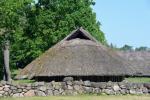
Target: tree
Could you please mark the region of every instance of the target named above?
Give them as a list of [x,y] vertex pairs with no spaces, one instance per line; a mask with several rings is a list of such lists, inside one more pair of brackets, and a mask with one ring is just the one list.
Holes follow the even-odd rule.
[[111,49],[118,50],[119,48],[115,45],[111,43],[111,44],[107,46],[111,48]]
[[[92,6],[96,3],[92,0],[55,0],[39,0],[39,3],[37,4],[38,10],[40,16],[38,17],[40,21],[41,18],[51,18],[52,20],[49,19],[41,21],[44,23],[41,23],[44,24],[48,25],[48,27],[44,27],[46,28],[42,30],[41,29],[42,33],[46,30],[50,28],[54,29],[53,30],[52,32],[55,32],[56,30],[56,33],[53,33],[55,36],[55,34],[59,36],[58,39],[58,40],[67,35],[68,35],[68,33],[74,29],[79,28],[77,27],[82,27],[89,31],[91,34],[101,42],[104,44],[106,43],[106,41],[103,33],[100,29],[100,22],[97,22],[96,19],[96,15],[92,10],[91,6]],[[42,25],[40,23],[37,25]],[[51,32],[50,33],[52,34]]]
[[[2,68],[3,64],[2,61],[3,63],[3,58],[2,54],[3,56],[2,49],[0,49],[0,79],[4,78],[3,77],[3,73],[2,75],[3,66]],[[0,47],[2,47],[2,46],[1,43],[2,45],[1,41],[2,39],[0,37]],[[1,32],[0,34],[1,36]]]
[[[9,34],[6,36],[3,35],[3,37],[7,37],[10,42],[11,47],[10,50],[10,66],[14,68],[15,67],[24,67],[34,59],[37,57],[46,50],[55,44],[69,34],[72,30],[82,27],[90,32],[97,39],[101,42],[101,43],[106,44],[106,40],[105,39],[104,34],[100,29],[100,22],[96,22],[96,15],[92,10],[91,6],[95,5],[94,4],[93,0],[41,0],[36,4],[29,2],[31,1],[25,0],[6,0],[1,0],[2,3],[0,3],[0,9],[4,9],[0,11],[0,28],[9,30]],[[6,39],[6,38],[2,38],[2,39]],[[6,13],[9,12],[11,13]]]
[[144,47],[142,46],[140,47],[135,49],[135,51],[148,51],[148,47]]
[[120,47],[121,50],[126,51],[133,51],[133,50],[132,46],[126,45],[124,45],[121,49]]
[[11,80],[9,64],[9,47],[8,43],[11,42],[12,42],[16,39],[14,39],[14,35],[17,29],[19,29],[22,23],[21,24],[21,20],[24,18],[22,17],[24,13],[22,11],[22,7],[23,9],[24,5],[26,5],[28,1],[26,0],[1,0],[0,3],[0,30],[1,32],[0,37],[1,41],[0,39],[1,46],[3,43],[4,53],[4,66],[5,74],[3,75],[6,75],[5,78],[6,81],[10,81]]
[[[100,29],[100,23],[96,21],[96,15],[92,10],[91,6],[95,5],[94,4],[93,0],[39,0],[39,2],[34,6],[30,7],[27,11],[27,19],[28,23],[27,27],[25,31],[24,37],[26,37],[26,41],[21,45],[26,45],[24,46],[26,50],[27,51],[22,51],[25,53],[23,53],[25,58],[22,59],[23,63],[26,64],[30,62],[35,58],[41,54],[43,52],[55,44],[69,34],[72,30],[82,27],[90,32],[97,39],[101,42],[101,43],[106,44],[106,40],[105,39],[104,34]],[[25,59],[28,58],[27,60]]]

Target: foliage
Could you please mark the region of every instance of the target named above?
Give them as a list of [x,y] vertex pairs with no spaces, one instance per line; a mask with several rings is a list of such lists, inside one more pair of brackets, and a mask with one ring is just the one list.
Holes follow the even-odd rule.
[[150,49],[147,47],[142,46],[140,47],[135,49],[135,51],[150,51]]
[[115,50],[119,50],[121,48],[119,48],[115,45],[111,43],[111,44],[107,46],[110,47],[110,48]]
[[0,30],[3,30],[4,33],[0,33],[4,35],[4,39],[10,39],[10,37],[12,34],[10,34],[15,32],[17,27],[19,26],[23,26],[22,25],[24,21],[24,17],[23,19],[24,14],[23,9],[25,5],[26,5],[29,0],[1,0],[0,3]]
[[[100,41],[104,44],[106,43],[105,38],[103,32],[101,32],[99,25],[100,25],[96,20],[96,14],[92,12],[91,4],[92,6],[94,2],[91,0],[44,0],[39,0],[39,2],[35,5],[30,6],[26,11],[27,25],[25,29],[24,28],[23,38],[20,42],[21,44],[19,48],[21,48],[21,50],[17,51],[15,56],[18,61],[17,62],[19,66],[23,66],[27,64],[53,45],[55,44],[62,39],[67,35],[73,30],[81,26],[91,32],[93,36],[94,36]],[[16,49],[18,46],[17,44]]]
[[[29,1],[30,0],[0,0],[0,44],[1,48],[0,53],[1,54],[0,59],[0,71],[1,71],[0,73],[2,74],[3,58],[2,49],[3,45],[6,41],[10,41],[12,46],[10,50],[11,54],[12,54],[10,58],[11,58],[11,62],[13,62],[12,57],[13,59],[13,55],[16,50],[14,47],[14,43],[16,45],[18,44],[18,40],[17,36],[19,36],[22,32],[23,34],[23,27],[25,23],[24,12],[24,6],[25,8]],[[0,78],[2,78],[2,75],[1,76]],[[21,39],[21,37],[18,38]]]
[[131,51],[148,51],[149,53],[150,49],[150,48],[145,46],[141,46],[139,47],[133,48],[133,46],[128,45],[124,45],[124,46],[120,48],[115,45],[111,43],[111,44],[107,46],[115,50]]
[[[2,34],[0,34],[0,45],[2,45],[4,40],[9,40],[11,44],[10,53],[10,65],[12,69],[16,68],[17,67],[23,67],[29,63],[34,59],[37,57],[46,50],[55,44],[62,39],[71,32],[71,31],[80,27],[82,27],[89,31],[95,37],[104,44],[106,44],[106,40],[105,39],[104,34],[100,29],[100,22],[96,22],[96,15],[92,10],[91,6],[95,4],[93,0],[39,0],[39,2],[35,4],[30,0],[0,0],[0,31],[4,30]],[[2,65],[2,61],[0,63],[0,68]],[[2,56],[0,56],[0,61],[1,59],[2,60]],[[2,52],[1,50],[0,53]]]
[[126,51],[133,51],[133,47],[128,45],[124,45],[121,49],[120,47],[121,50]]
[[150,78],[148,77],[130,77],[125,79],[127,80],[127,81],[135,83],[149,83],[150,82]]

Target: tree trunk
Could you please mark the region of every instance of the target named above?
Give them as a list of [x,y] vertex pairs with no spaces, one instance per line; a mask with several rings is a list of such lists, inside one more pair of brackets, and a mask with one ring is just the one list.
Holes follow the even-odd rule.
[[9,41],[6,41],[4,45],[4,51],[3,49],[4,59],[4,77],[5,81],[9,81],[10,83],[11,79],[11,74],[9,66]]

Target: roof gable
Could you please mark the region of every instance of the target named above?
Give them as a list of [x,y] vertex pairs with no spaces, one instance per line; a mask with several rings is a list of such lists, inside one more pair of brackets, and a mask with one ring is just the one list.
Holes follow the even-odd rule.
[[86,31],[81,27],[81,28],[75,30],[70,33],[67,37],[62,40],[63,41],[67,41],[78,38],[86,40],[90,40],[94,42],[99,42],[91,35],[89,35],[91,34]]
[[89,40],[91,39],[82,32],[78,30],[76,32],[66,39],[66,40],[70,40],[78,38],[81,39]]

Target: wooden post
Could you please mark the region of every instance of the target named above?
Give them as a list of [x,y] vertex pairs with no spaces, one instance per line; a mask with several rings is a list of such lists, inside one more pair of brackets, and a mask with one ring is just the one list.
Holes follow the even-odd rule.
[[4,46],[3,52],[4,56],[4,77],[5,81],[6,81],[10,82],[11,80],[11,74],[9,64],[9,41],[5,41]]

